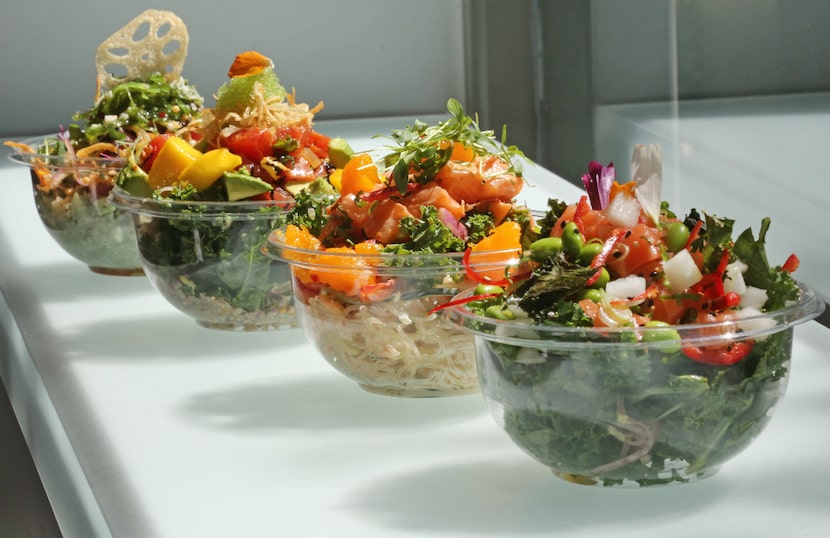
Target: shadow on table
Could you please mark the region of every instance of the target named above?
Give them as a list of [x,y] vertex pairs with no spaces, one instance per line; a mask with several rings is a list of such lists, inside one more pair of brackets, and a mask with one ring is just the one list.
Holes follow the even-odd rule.
[[104,275],[92,272],[86,265],[80,262],[67,261],[45,265],[30,266],[25,268],[25,280],[29,283],[37,283],[37,293],[46,302],[60,302],[77,301],[97,297],[122,297],[128,295],[143,294],[154,291],[148,279],[144,276],[116,276]]
[[458,465],[432,466],[408,474],[391,476],[349,493],[342,508],[357,513],[381,526],[399,530],[404,529],[415,534],[444,533],[464,533],[474,536],[499,535],[512,536],[545,534],[567,536],[569,532],[590,530],[591,535],[608,536],[627,525],[670,521],[674,514],[684,516],[716,503],[730,493],[729,483],[712,478],[693,484],[645,489],[624,489],[606,490],[569,484],[555,477],[544,467],[530,460],[507,459],[503,460],[480,460]]
[[[330,432],[339,430],[396,431],[469,419],[487,413],[484,402],[479,394],[445,398],[421,399],[387,397],[366,393],[351,381],[333,371],[329,376],[325,373],[289,375],[217,391],[192,395],[183,402],[181,410],[188,418],[207,428],[237,431],[323,430]],[[302,360],[324,360],[318,357],[298,357]]]
[[69,356],[80,361],[123,362],[171,361],[190,362],[231,359],[253,353],[277,354],[305,344],[306,340],[301,330],[297,328],[275,331],[259,331],[255,332],[229,331],[204,328],[186,315],[175,312],[168,315],[157,315],[137,317],[124,313],[124,317],[116,317],[82,326],[64,338],[71,342]]

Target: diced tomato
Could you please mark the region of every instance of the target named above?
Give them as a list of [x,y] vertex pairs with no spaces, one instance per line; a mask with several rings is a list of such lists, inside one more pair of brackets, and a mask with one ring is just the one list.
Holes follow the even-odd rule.
[[273,155],[274,133],[267,128],[247,128],[237,130],[222,140],[221,144],[233,153],[242,156],[244,160],[253,163],[259,163],[264,157]]

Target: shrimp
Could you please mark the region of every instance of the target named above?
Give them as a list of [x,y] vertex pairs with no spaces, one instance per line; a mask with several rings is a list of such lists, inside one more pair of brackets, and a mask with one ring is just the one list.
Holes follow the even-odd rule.
[[523,186],[523,179],[510,171],[510,164],[499,157],[491,155],[482,157],[480,156],[469,162],[459,161],[450,161],[440,169],[436,176],[437,184],[445,189],[455,200],[468,204],[472,204],[491,199],[510,202],[518,195]]

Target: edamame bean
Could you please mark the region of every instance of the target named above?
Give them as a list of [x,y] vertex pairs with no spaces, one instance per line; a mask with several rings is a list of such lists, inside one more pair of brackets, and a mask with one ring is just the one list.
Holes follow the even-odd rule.
[[586,288],[579,293],[579,300],[588,299],[596,303],[600,302],[602,297],[602,292],[598,289],[590,288]]
[[601,252],[603,245],[601,242],[595,241],[591,241],[583,245],[583,246],[578,259],[579,263],[585,266],[587,266],[591,264],[596,256]]
[[606,268],[603,267],[599,269],[600,271],[600,276],[595,282],[591,284],[590,288],[600,289],[606,286],[610,280],[610,274]]
[[501,287],[496,285],[482,284],[478,284],[474,290],[474,295],[479,295],[502,294],[505,290]]
[[672,342],[668,344],[660,346],[660,350],[667,354],[678,352],[681,348],[680,342],[681,338],[679,333],[676,329],[672,329],[668,323],[656,320],[653,320],[646,323],[644,326],[647,330],[643,331],[643,341],[653,343]]
[[679,221],[674,221],[667,225],[665,229],[665,239],[666,247],[670,252],[675,253],[684,248],[690,236],[690,231],[684,223]]
[[574,222],[568,222],[562,232],[562,242],[565,253],[570,259],[574,260],[578,259],[582,250],[584,242],[582,235],[577,226]]
[[511,310],[505,309],[500,305],[490,305],[485,311],[485,316],[492,318],[506,321],[515,319],[515,314]]
[[539,262],[543,262],[549,258],[553,257],[563,250],[563,242],[561,238],[557,237],[546,237],[534,241],[530,246],[530,256],[533,261]]

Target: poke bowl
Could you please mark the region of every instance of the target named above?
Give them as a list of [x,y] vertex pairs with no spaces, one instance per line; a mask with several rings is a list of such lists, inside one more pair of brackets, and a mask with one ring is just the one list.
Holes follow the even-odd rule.
[[271,230],[282,224],[289,201],[193,201],[156,198],[131,194],[120,187],[115,187],[110,196],[111,204],[131,216],[131,225],[136,238],[137,251],[145,273],[153,286],[169,303],[204,327],[223,330],[256,331],[292,328],[296,326],[289,265],[265,256],[260,250]]
[[[602,486],[646,486],[689,482],[715,474],[721,465],[747,448],[768,424],[774,409],[785,393],[791,362],[794,326],[820,315],[824,305],[809,288],[803,288],[800,300],[784,309],[735,321],[670,326],[606,329],[565,327],[535,323],[527,319],[501,320],[475,314],[462,305],[445,312],[456,325],[475,335],[478,372],[481,390],[496,421],[515,444],[562,479],[579,484]],[[690,359],[690,355],[715,357],[751,347],[749,354],[734,364],[709,364]]]
[[[659,201],[660,160],[659,149],[638,146],[632,159],[635,171],[648,171],[625,187],[616,183],[612,167],[593,162],[584,180],[588,194],[572,205],[551,199],[537,238],[522,255],[532,267],[500,288],[459,294],[443,313],[449,322],[475,336],[480,387],[495,419],[517,446],[565,480],[586,485],[635,487],[684,483],[707,477],[752,444],[769,422],[774,409],[784,395],[792,362],[794,327],[820,315],[826,304],[792,275],[801,263],[794,253],[779,266],[769,262],[765,248],[770,219],[763,219],[757,237],[750,228],[733,235],[734,221],[692,210],[683,218]],[[606,200],[598,195],[604,183]]]
[[473,335],[439,317],[437,310],[459,292],[479,284],[473,279],[488,274],[504,274],[505,268],[518,258],[516,250],[496,250],[471,256],[461,253],[381,253],[378,244],[367,242],[348,247],[322,249],[294,226],[289,226],[271,233],[267,250],[269,255],[290,264],[295,306],[299,323],[308,339],[330,365],[369,392],[389,396],[412,397],[438,397],[462,395],[478,392]]
[[82,150],[75,152],[68,143],[57,135],[32,138],[13,145],[9,156],[12,161],[25,165],[30,169],[33,197],[40,220],[50,235],[65,252],[85,264],[95,273],[124,276],[144,274],[139,257],[131,215],[109,204],[107,198],[116,176],[127,161],[113,145],[113,152],[92,153]]

